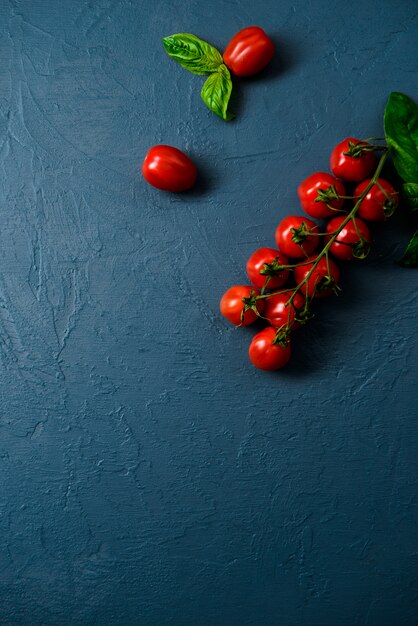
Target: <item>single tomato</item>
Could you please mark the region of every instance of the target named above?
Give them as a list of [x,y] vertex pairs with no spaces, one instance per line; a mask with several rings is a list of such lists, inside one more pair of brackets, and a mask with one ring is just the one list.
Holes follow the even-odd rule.
[[[338,267],[332,259],[328,259],[328,265],[326,258],[322,257],[306,282],[301,285],[301,292],[310,298],[314,297],[319,298],[325,297],[331,295],[333,291],[333,287],[337,285],[340,278],[340,272]],[[316,260],[316,256],[312,256],[306,261],[295,267],[294,272],[295,281],[298,285],[304,280],[312,269]]]
[[346,196],[346,191],[343,183],[335,177],[330,174],[323,172],[317,172],[312,174],[301,183],[298,188],[298,193],[302,208],[310,216],[316,218],[326,218],[336,214],[336,211],[341,210],[344,204],[344,199],[337,196]]
[[[266,286],[270,289],[275,289],[285,284],[289,276],[289,269],[284,269],[280,271],[273,269],[279,265],[288,265],[289,262],[286,256],[279,251],[274,249],[265,247],[255,251],[248,260],[246,266],[247,273],[250,280],[256,287],[261,288],[265,285],[267,278],[269,278],[268,282]],[[266,272],[262,275],[260,271]]]
[[264,308],[264,304],[263,300],[255,300],[255,296],[261,295],[259,290],[251,286],[233,286],[225,292],[220,302],[220,310],[222,314],[228,321],[237,326],[241,325],[246,326],[256,322],[257,316],[254,310],[248,309],[244,314],[242,321],[241,317],[246,303],[252,302],[260,314]]
[[288,216],[281,221],[277,227],[275,234],[276,243],[278,247],[287,257],[294,258],[299,258],[309,256],[317,248],[319,241],[319,237],[314,235],[318,230],[318,225],[310,219],[299,216]]
[[287,292],[271,296],[265,299],[265,306],[263,315],[269,322],[273,326],[277,328],[281,328],[289,324],[292,330],[300,326],[299,322],[294,321],[298,311],[304,307],[305,299],[300,293],[296,293],[290,306],[288,303],[292,293],[290,290]]
[[[370,232],[366,224],[362,219],[355,217],[347,222],[338,235],[334,243],[331,244],[330,251],[334,256],[342,260],[351,260],[354,258],[363,258],[367,255],[370,245]],[[337,231],[346,217],[339,216],[332,219],[327,223],[326,232],[331,234]],[[327,236],[326,240],[327,242],[331,239]]]
[[[391,184],[382,178],[378,178],[377,183],[372,186],[359,206],[358,213],[363,219],[370,221],[382,221],[391,216],[398,206],[398,193]],[[356,188],[354,192],[354,196],[361,196],[372,180],[369,178],[360,183]]]
[[276,329],[272,327],[267,327],[255,335],[249,347],[249,356],[253,365],[259,369],[272,371],[282,368],[289,361],[291,354],[290,344],[282,345],[273,343],[276,336]]
[[359,182],[369,176],[373,169],[376,161],[375,155],[369,143],[353,138],[347,138],[337,145],[332,152],[330,159],[330,164],[331,170],[335,176],[349,182]]
[[144,160],[142,167],[142,173],[146,181],[153,186],[161,190],[175,192],[185,191],[193,186],[197,177],[197,168],[189,157],[180,150],[174,147],[166,145],[158,145],[151,148],[148,152]]
[[252,75],[261,71],[273,58],[275,49],[272,41],[267,35],[264,30],[256,26],[252,26],[243,29],[236,33],[227,46],[223,55],[224,62],[231,71],[237,76],[243,77]]

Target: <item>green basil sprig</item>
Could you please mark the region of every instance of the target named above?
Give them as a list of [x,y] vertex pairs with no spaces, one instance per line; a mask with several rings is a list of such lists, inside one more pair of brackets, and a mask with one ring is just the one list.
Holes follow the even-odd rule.
[[418,210],[418,183],[404,183],[402,189],[404,198],[405,198],[407,203],[412,210]]
[[204,75],[210,73],[215,72],[223,62],[222,57],[218,50],[208,43],[191,34],[185,33],[179,33],[163,38],[163,45],[168,55],[179,63],[182,67],[195,74]]
[[[384,114],[384,126],[386,139],[396,170],[404,182],[402,189],[402,193],[405,203],[413,210],[418,210],[418,107],[407,95],[397,92],[392,92],[389,97]],[[398,263],[409,268],[418,266],[418,231],[416,231],[410,241],[403,257]]]
[[408,245],[402,258],[400,259],[399,264],[405,267],[418,267],[418,229],[412,237]]
[[201,96],[208,108],[224,120],[229,120],[234,117],[227,109],[232,89],[232,82],[229,71],[223,63],[223,58],[219,51],[210,44],[189,33],[180,33],[163,38],[163,44],[167,54],[184,68],[195,74],[202,75],[211,74],[202,87]]
[[223,63],[214,74],[213,73],[208,77],[203,86],[201,92],[201,97],[211,111],[220,117],[225,120],[229,120],[234,117],[227,109],[232,90],[232,83],[229,70]]

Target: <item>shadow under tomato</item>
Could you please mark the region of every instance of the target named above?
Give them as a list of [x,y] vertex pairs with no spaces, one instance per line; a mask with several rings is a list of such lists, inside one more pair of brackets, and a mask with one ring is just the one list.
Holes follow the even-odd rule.
[[[315,372],[327,369],[328,363],[326,350],[318,350],[318,343],[320,343],[320,338],[326,334],[320,319],[315,317],[306,325],[294,332],[291,345],[292,351],[292,355],[290,360],[286,367],[279,371],[278,373],[290,378],[301,378],[310,375]],[[331,342],[331,337],[327,333],[327,341]]]
[[294,38],[284,34],[272,34],[268,33],[275,46],[275,54],[272,60],[262,72],[241,80],[251,83],[254,83],[270,81],[292,69],[302,60],[302,48]]
[[185,200],[195,200],[212,192],[219,187],[219,172],[205,161],[192,152],[188,152],[188,156],[192,159],[197,168],[198,172],[197,180],[192,188],[176,195],[180,196]]
[[229,110],[239,118],[243,115],[246,109],[246,93],[251,86],[266,84],[273,81],[297,65],[303,56],[301,51],[302,47],[293,39],[288,35],[268,33],[275,45],[276,51],[275,55],[269,65],[261,72],[252,76],[239,78],[231,74],[233,82],[233,88],[231,96]]

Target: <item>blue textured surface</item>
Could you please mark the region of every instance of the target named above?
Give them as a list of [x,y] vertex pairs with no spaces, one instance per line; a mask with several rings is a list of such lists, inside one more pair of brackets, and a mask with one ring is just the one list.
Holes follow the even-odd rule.
[[[243,270],[247,255],[260,245],[272,245],[275,225],[288,213],[299,212],[295,187],[311,171],[326,168],[331,147],[345,136],[382,136],[382,111],[389,91],[401,90],[418,99],[416,49],[418,31],[414,0],[330,1],[234,1],[0,0],[0,395],[0,623],[4,626],[132,626],[409,626],[417,623],[417,536],[414,509],[416,487],[417,383],[416,315],[418,273],[394,265],[412,229],[404,216],[374,230],[376,245],[371,259],[344,272],[342,297],[321,303],[317,319],[300,332],[289,369],[276,376],[258,372],[247,363],[247,346],[254,330],[233,330],[218,316],[218,299],[229,285],[246,281]],[[179,31],[190,31],[222,48],[237,30],[249,24],[261,24],[277,40],[277,60],[264,76],[238,84],[232,107],[239,117],[228,125],[207,111],[200,100],[201,78],[185,72],[165,55],[160,37]],[[163,142],[185,149],[196,159],[202,174],[202,184],[189,194],[173,196],[156,191],[142,181],[138,166],[150,145]]]

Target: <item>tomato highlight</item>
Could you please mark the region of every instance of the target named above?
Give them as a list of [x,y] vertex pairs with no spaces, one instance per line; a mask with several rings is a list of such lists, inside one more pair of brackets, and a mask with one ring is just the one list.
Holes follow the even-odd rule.
[[264,30],[256,26],[252,26],[243,29],[236,33],[227,46],[224,52],[223,57],[224,62],[227,66],[236,76],[243,77],[249,76],[257,73],[264,69],[272,59],[274,55],[275,49],[273,42],[267,35]]
[[312,254],[319,244],[319,237],[314,234],[318,231],[318,225],[310,219],[299,216],[288,216],[281,221],[277,227],[275,234],[276,243],[279,249],[287,256],[291,258],[302,258]]
[[[391,184],[382,178],[378,178],[376,182],[370,189],[367,194],[361,202],[359,206],[358,213],[360,217],[367,221],[383,221],[389,218],[394,212],[398,205],[398,193]],[[360,197],[366,189],[370,183],[372,179],[366,179],[357,186],[353,195]]]
[[174,192],[181,192],[189,189],[195,184],[197,176],[197,168],[189,157],[182,151],[174,147],[166,145],[158,145],[150,148],[144,160],[142,167],[142,174],[146,181],[151,185],[160,190]]
[[330,174],[322,172],[316,172],[304,180],[298,187],[298,194],[303,210],[310,216],[318,219],[332,216],[342,209],[345,199],[338,196],[345,196],[346,192],[344,184],[338,179]]
[[269,289],[274,289],[280,287],[285,284],[289,276],[289,269],[278,270],[281,265],[288,265],[289,262],[286,256],[277,250],[270,248],[260,248],[251,255],[247,262],[246,267],[248,277],[255,286],[261,289],[264,285]]
[[[258,316],[254,309],[255,308],[261,314],[265,306],[263,300],[255,300],[256,296],[260,295],[259,290],[251,286],[233,286],[225,292],[220,302],[220,310],[223,316],[231,323],[236,326],[247,326],[255,322]],[[252,305],[254,308],[246,308]]]
[[255,335],[249,347],[249,356],[250,360],[255,367],[262,370],[273,371],[280,369],[286,365],[290,358],[291,354],[290,344],[281,345],[277,343],[273,343],[276,337],[276,329],[272,327],[267,327]]
[[376,158],[372,146],[366,142],[353,138],[347,138],[337,145],[332,152],[330,159],[330,164],[331,170],[335,176],[349,182],[359,182],[369,176],[375,166]]
[[339,230],[339,232],[335,240],[330,247],[330,252],[337,258],[341,260],[349,261],[355,258],[366,258],[370,247],[370,242],[371,236],[368,228],[364,221],[356,216],[350,220],[342,227],[345,217],[336,217],[329,221],[326,227],[326,232],[330,233],[330,236],[326,238],[326,242],[330,241],[331,234]]

